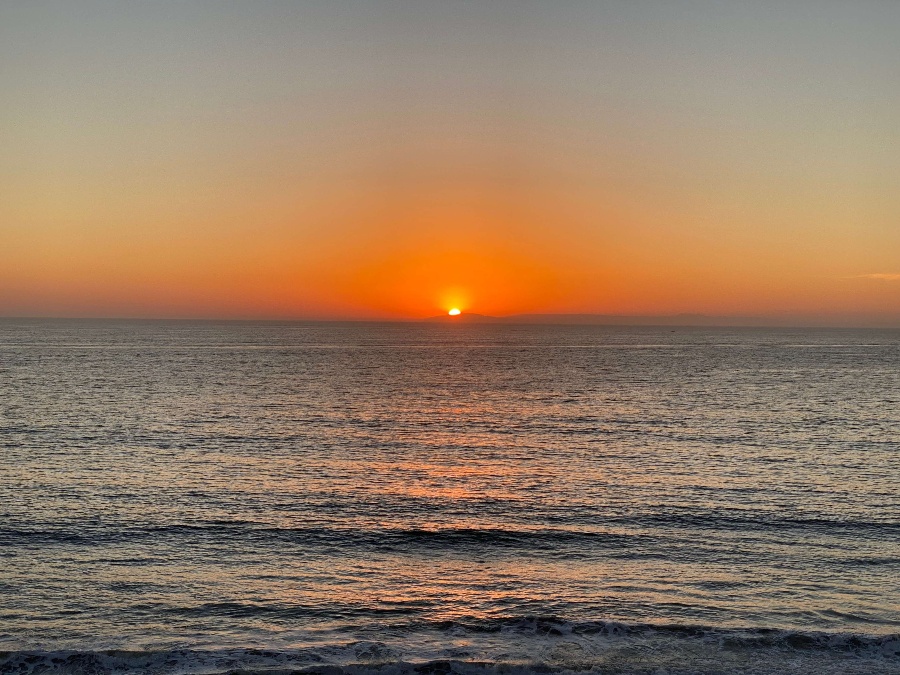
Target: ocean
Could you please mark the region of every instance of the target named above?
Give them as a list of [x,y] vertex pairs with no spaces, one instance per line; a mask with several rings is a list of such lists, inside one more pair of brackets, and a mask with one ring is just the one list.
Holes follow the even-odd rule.
[[303,323],[2,320],[0,338],[0,673],[392,673],[847,674],[900,674],[900,332],[869,330],[573,326],[429,323]]

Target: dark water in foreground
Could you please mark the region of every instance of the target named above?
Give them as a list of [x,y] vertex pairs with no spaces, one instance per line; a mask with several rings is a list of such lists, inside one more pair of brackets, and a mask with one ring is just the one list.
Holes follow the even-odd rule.
[[0,321],[0,636],[0,672],[218,673],[242,669],[269,672],[517,672],[569,670],[611,673],[900,673],[900,333],[883,331],[637,328],[474,325],[170,323]]

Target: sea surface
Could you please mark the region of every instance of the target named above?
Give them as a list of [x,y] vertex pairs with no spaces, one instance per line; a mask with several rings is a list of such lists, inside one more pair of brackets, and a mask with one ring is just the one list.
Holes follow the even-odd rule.
[[796,330],[461,324],[135,322],[0,320],[0,673],[537,673],[900,674],[900,331]]

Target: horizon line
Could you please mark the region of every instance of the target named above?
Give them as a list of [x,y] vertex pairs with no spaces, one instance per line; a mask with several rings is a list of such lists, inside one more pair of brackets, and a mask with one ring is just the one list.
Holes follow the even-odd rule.
[[60,321],[185,322],[288,323],[465,323],[536,325],[574,325],[662,327],[843,328],[900,329],[900,315],[842,314],[755,314],[741,315],[686,312],[661,314],[555,313],[521,313],[505,315],[487,315],[471,312],[464,312],[457,316],[442,314],[423,317],[332,317],[182,316],[153,315],[149,316],[109,315],[84,316],[24,315],[0,315],[0,321]]

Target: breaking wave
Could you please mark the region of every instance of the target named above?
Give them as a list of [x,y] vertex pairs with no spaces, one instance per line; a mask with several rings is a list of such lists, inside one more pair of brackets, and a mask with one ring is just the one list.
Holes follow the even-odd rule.
[[900,635],[876,636],[767,629],[726,629],[673,625],[628,624],[606,621],[572,623],[553,618],[524,617],[486,621],[433,623],[389,631],[394,639],[335,641],[288,649],[243,648],[142,651],[17,651],[0,653],[0,673],[31,675],[43,673],[102,675],[179,675],[320,673],[324,675],[361,675],[365,673],[392,675],[506,674],[515,675],[580,672],[628,675],[707,675],[733,673],[768,675],[895,675],[900,672]]

